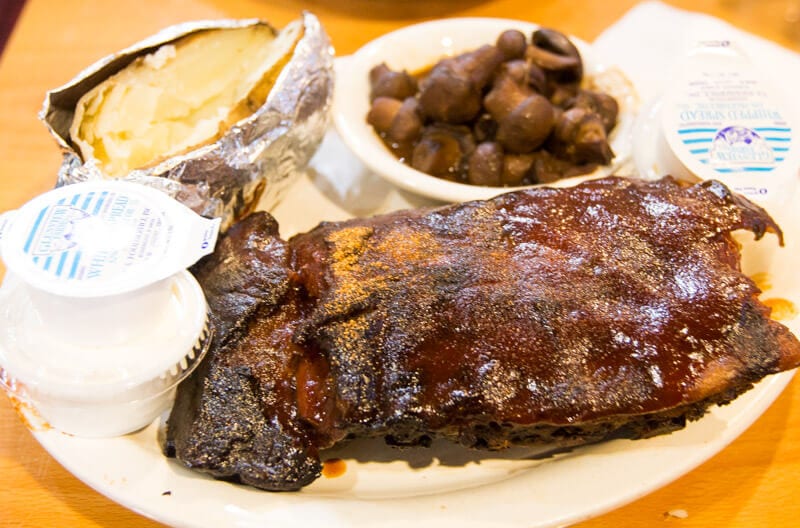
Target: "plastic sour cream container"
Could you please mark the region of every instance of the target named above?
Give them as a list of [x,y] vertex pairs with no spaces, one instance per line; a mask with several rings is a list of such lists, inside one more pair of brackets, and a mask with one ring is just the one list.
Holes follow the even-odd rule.
[[639,172],[646,176],[656,177],[667,174],[692,180],[718,179],[735,191],[763,205],[779,203],[792,196],[797,178],[798,145],[795,116],[790,115],[790,107],[765,79],[763,74],[742,50],[729,40],[699,41],[688,53],[663,96],[656,100],[644,111],[636,128],[636,162]]
[[0,216],[0,251],[8,270],[0,290],[0,385],[53,428],[78,436],[101,437],[121,435],[143,428],[169,407],[176,385],[190,373],[204,355],[209,341],[206,301],[202,289],[186,268],[214,249],[221,221],[205,219],[157,189],[122,181],[98,181],[68,185],[40,195],[18,209]]

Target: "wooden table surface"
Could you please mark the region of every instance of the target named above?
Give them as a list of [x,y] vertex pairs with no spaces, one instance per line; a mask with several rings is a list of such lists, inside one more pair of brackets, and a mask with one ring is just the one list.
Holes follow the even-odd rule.
[[[499,0],[317,0],[270,2],[259,0],[144,0],[136,2],[100,2],[28,0],[0,61],[0,211],[10,210],[52,187],[61,158],[57,147],[36,117],[46,90],[59,86],[100,57],[120,49],[171,24],[194,19],[262,17],[281,27],[306,8],[318,15],[331,36],[338,54],[350,54],[370,39],[401,26],[433,18],[459,16],[495,16],[525,19],[560,29],[590,41],[637,3],[633,0],[569,1]],[[800,526],[800,379],[795,379],[765,414],[754,425],[714,458],[675,482],[631,504],[579,525],[585,527],[651,526],[709,527]],[[77,480],[44,451],[17,417],[9,400],[0,396],[0,526],[143,527],[160,525],[112,502]],[[793,13],[787,0],[683,0],[666,2],[675,6],[712,14],[750,32],[761,35],[796,51],[800,50],[799,27],[785,22]],[[667,514],[681,510],[689,515],[684,519]]]

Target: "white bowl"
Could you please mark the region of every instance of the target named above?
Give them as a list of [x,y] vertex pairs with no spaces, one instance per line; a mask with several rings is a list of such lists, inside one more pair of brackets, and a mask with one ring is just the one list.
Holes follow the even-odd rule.
[[[337,72],[337,83],[334,107],[334,122],[343,140],[352,151],[367,167],[402,189],[442,201],[456,202],[487,198],[522,187],[489,187],[457,183],[428,175],[400,162],[384,144],[366,120],[370,105],[368,73],[372,67],[384,62],[393,70],[419,71],[436,63],[439,59],[474,49],[484,44],[493,44],[501,32],[508,29],[517,29],[528,35],[541,26],[524,21],[492,18],[452,18],[412,25],[387,34],[368,43],[341,64]],[[630,83],[621,71],[598,59],[588,44],[574,37],[570,37],[582,55],[585,75],[594,79],[609,93],[618,100],[620,111],[618,122],[610,137],[611,146],[616,155],[611,165],[601,167],[591,174],[558,180],[555,185],[564,186],[610,174],[631,158],[631,133],[638,104],[638,99]]]

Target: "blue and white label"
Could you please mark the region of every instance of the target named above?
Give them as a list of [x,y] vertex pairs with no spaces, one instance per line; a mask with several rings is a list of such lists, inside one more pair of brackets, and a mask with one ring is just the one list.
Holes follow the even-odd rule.
[[729,126],[720,130],[715,134],[709,153],[709,162],[716,171],[771,171],[775,166],[776,158],[775,153],[765,138],[760,135],[758,131],[744,126]]
[[43,208],[35,225],[29,236],[25,248],[25,252],[35,257],[51,255],[69,250],[76,246],[75,235],[77,222],[90,218],[89,214],[82,210],[70,205],[55,205],[55,206]]
[[682,143],[690,154],[700,162],[707,165],[719,173],[744,172],[768,172],[776,168],[785,158],[785,153],[789,151],[792,131],[788,126],[760,126],[752,128],[740,125],[728,125],[720,128],[702,127],[693,127],[679,128],[678,133]]
[[26,236],[22,250],[32,266],[39,269],[42,275],[69,280],[99,279],[105,276],[133,270],[162,255],[169,241],[170,230],[161,230],[165,223],[164,212],[155,210],[140,197],[110,191],[98,192],[74,192],[54,204],[41,207]]

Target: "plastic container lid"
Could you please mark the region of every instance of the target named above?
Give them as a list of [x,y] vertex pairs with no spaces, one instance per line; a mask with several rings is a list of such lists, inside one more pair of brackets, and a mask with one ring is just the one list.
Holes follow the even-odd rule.
[[734,190],[761,204],[778,203],[792,195],[797,179],[798,140],[796,127],[791,109],[750,60],[734,43],[726,40],[710,40],[697,43],[688,54],[675,78],[663,95],[643,110],[635,131],[635,159],[639,172],[646,176],[656,177],[669,174],[691,180],[718,179]]
[[10,270],[31,285],[53,294],[75,297],[92,297],[118,294],[146,286],[186,268],[213,250],[219,228],[220,219],[206,220],[160,191],[146,186],[122,181],[93,181],[61,187],[36,197],[16,211],[4,214],[0,222],[0,244],[3,259]]

